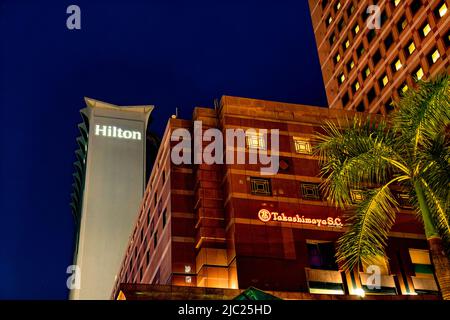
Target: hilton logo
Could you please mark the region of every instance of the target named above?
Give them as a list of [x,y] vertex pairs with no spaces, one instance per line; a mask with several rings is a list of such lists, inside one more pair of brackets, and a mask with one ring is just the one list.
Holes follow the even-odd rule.
[[102,126],[97,124],[95,128],[95,135],[98,136],[110,137],[123,139],[130,140],[142,140],[141,133],[142,132],[136,131],[124,130],[115,126],[110,126],[102,125]]
[[312,218],[306,218],[303,216],[299,216],[298,214],[294,216],[288,216],[283,213],[273,212],[268,211],[270,210],[265,209],[261,209],[258,213],[258,217],[262,222],[266,223],[270,221],[285,222],[301,224],[309,224],[314,225],[318,227],[322,227],[326,226],[340,228],[344,225],[343,224],[340,218],[327,217],[326,219],[316,218],[310,219]]

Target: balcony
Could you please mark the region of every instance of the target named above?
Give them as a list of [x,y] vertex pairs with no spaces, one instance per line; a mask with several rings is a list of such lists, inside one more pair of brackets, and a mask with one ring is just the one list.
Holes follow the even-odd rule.
[[434,278],[432,277],[421,277],[413,276],[411,277],[415,291],[418,294],[438,294],[439,289]]
[[[397,295],[397,290],[394,275],[380,275],[380,281],[381,282],[377,283],[371,279],[375,276],[373,274],[360,272],[359,272],[361,283],[362,288],[366,294],[392,295]],[[374,287],[379,284],[379,287]]]

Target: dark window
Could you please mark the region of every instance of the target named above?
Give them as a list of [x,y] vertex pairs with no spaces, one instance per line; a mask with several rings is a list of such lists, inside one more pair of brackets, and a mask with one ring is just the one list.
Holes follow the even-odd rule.
[[363,43],[361,43],[359,47],[357,49],[357,55],[359,59],[363,54],[364,54],[365,50]]
[[394,103],[391,99],[391,101],[388,101],[385,105],[385,110],[387,114],[391,113],[394,109]]
[[155,231],[154,238],[154,243],[153,241],[154,247],[155,248],[156,248],[158,241],[158,233],[159,232]]
[[165,181],[165,177],[166,179],[165,175],[165,171],[163,169],[162,176],[162,182],[164,185]]
[[156,191],[155,190],[154,199],[154,205],[155,209],[157,205],[157,198],[158,196]]
[[144,231],[142,227],[140,234],[141,240],[142,243],[144,236]]
[[339,11],[341,7],[341,5],[340,0],[338,0],[335,5],[334,8],[335,12]]
[[343,96],[341,102],[342,100],[342,103],[344,107],[348,104],[349,100],[349,96],[347,91]]
[[370,45],[371,41],[372,42],[376,35],[376,33],[375,29],[371,29],[371,31],[370,29],[367,35],[367,39]]
[[162,218],[163,228],[165,227],[167,220],[167,209],[164,209]]
[[345,23],[343,19],[341,19],[338,24],[338,30],[340,33],[343,29],[345,25]]
[[374,54],[372,58],[373,66],[375,67],[381,60],[381,55],[380,50],[377,50]]
[[139,281],[142,281],[143,274],[142,265],[139,269]]
[[342,46],[344,53],[350,46],[350,41],[347,37],[343,43],[342,42]]
[[422,4],[421,0],[413,0],[413,1],[410,6],[411,12],[413,16],[419,11],[422,6]]
[[331,15],[329,15],[326,19],[325,23],[326,21],[326,27],[329,27],[332,22],[333,19]]
[[150,260],[150,250],[147,250],[146,255],[146,264],[148,267]]
[[301,183],[301,195],[303,199],[308,200],[321,200],[319,188],[319,184],[311,183]]
[[353,13],[354,13],[355,9],[355,7],[353,3],[352,3],[348,6],[347,10],[347,14],[348,18],[351,18]]
[[257,195],[271,195],[271,192],[270,179],[258,178],[250,178],[251,188],[251,193]]
[[392,33],[391,33],[385,38],[384,43],[386,51],[389,50],[394,41]]
[[387,85],[388,81],[387,75],[385,74],[384,74],[378,79],[378,83],[379,85],[380,91],[384,89],[383,88]]
[[386,10],[384,10],[383,13],[382,12],[380,19],[381,17],[381,26],[383,26],[388,19],[388,16]]
[[365,110],[364,102],[362,101],[357,105],[356,110],[356,111],[360,112],[364,112]]
[[308,255],[309,263],[310,267],[314,269],[333,270],[338,270],[337,264],[335,258],[335,253],[334,244],[331,242],[325,242],[323,243],[307,243]]
[[324,10],[328,4],[328,0],[323,0],[322,3],[322,10]]
[[355,64],[353,60],[350,60],[347,64],[347,68],[349,74],[350,72],[353,68],[354,68]]
[[375,88],[373,87],[368,91],[367,96],[369,104],[370,105],[372,103],[376,96]]
[[336,36],[333,34],[332,34],[329,39],[330,46],[331,45],[333,45],[336,40]]
[[138,252],[137,247],[135,247],[135,256],[137,259]]
[[445,36],[445,39],[444,40],[447,47],[450,47],[450,29]]
[[154,220],[152,220],[150,227],[150,236],[153,234],[154,230]]
[[370,74],[371,72],[369,66],[367,66],[363,69],[362,74],[363,80],[366,80]]
[[397,30],[400,35],[406,27],[408,23],[406,17],[404,17],[400,19],[397,23]]
[[410,198],[408,194],[403,192],[396,192],[395,195],[396,197],[400,207],[404,209],[412,209],[413,207],[410,201]]

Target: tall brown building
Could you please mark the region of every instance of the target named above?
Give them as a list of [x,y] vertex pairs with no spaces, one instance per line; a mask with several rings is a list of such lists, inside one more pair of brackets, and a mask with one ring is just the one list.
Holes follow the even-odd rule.
[[[327,293],[329,300],[335,295],[351,298],[362,289],[371,294],[402,298],[423,298],[423,293],[437,298],[438,289],[434,278],[423,230],[407,200],[407,196],[398,189],[396,193],[402,207],[388,241],[388,260],[380,259],[381,287],[374,290],[368,288],[368,275],[365,268],[347,274],[338,268],[334,255],[335,242],[345,230],[343,212],[323,199],[318,184],[320,182],[318,160],[311,152],[311,137],[326,119],[333,120],[353,112],[292,104],[224,96],[216,109],[196,108],[192,120],[171,118],[168,123],[128,246],[114,287],[113,298],[141,299],[182,298],[232,298],[242,290],[252,287],[271,292],[280,298],[315,299]],[[171,140],[172,132],[180,128],[192,133],[195,121],[202,121],[203,129],[215,128],[223,132],[228,129],[257,129],[245,133],[245,156],[258,150],[271,150],[272,140],[261,134],[260,129],[279,129],[279,172],[271,176],[261,175],[259,164],[177,164],[171,161],[171,152],[178,142]],[[351,190],[356,203],[362,195],[358,190]]]
[[[393,109],[391,102],[414,84],[414,78],[426,78],[449,69],[450,31],[449,0],[309,0],[311,15],[329,107],[333,108],[385,114]],[[379,30],[373,22],[377,12],[380,19]],[[372,11],[368,7],[373,4],[377,5],[380,11]]]

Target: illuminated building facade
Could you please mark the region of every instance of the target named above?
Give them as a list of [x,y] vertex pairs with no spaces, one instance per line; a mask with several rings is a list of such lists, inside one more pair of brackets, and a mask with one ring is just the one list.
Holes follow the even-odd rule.
[[75,169],[71,207],[76,223],[77,230],[74,257],[75,272],[79,277],[79,287],[74,285],[70,293],[70,299],[108,299],[127,244],[145,187],[146,149],[147,121],[154,106],[118,106],[92,99],[86,98],[86,107],[80,111],[84,122],[78,126],[81,134],[77,141],[79,148],[75,153],[78,160],[74,163]]
[[[228,297],[250,287],[272,292],[278,297],[298,299],[314,299],[319,294],[342,295],[351,299],[363,288],[367,294],[382,294],[386,297],[436,296],[438,292],[422,227],[401,190],[395,192],[402,206],[389,238],[387,252],[389,260],[380,260],[381,276],[381,288],[372,290],[367,287],[369,276],[365,265],[361,270],[347,273],[340,270],[335,260],[335,243],[344,230],[343,212],[323,199],[319,187],[320,182],[318,160],[312,153],[312,136],[325,120],[333,120],[353,112],[292,104],[224,96],[215,109],[195,108],[192,121],[172,118],[168,122],[162,142],[139,212],[111,297],[134,299],[142,293],[141,298],[190,298],[189,293],[219,296],[219,289],[226,289],[223,294]],[[261,175],[259,164],[191,164],[175,165],[171,160],[171,152],[178,142],[171,140],[172,131],[181,128],[193,132],[193,121],[202,121],[203,129],[216,128],[223,132],[227,129],[279,129],[279,172],[274,176]],[[257,132],[252,136],[247,136],[245,149],[246,155],[258,149],[270,149],[271,142]],[[355,203],[359,198],[358,190],[352,190]],[[216,288],[208,292],[203,288]]]
[[[309,4],[329,108],[351,110],[385,114],[393,110],[392,99],[396,99],[413,85],[416,79],[428,78],[442,72],[448,72],[449,68],[450,33],[449,4],[448,0],[381,0],[377,1],[361,0],[309,0]],[[379,30],[373,23],[374,11],[366,12],[372,4],[377,4],[379,8],[377,15],[380,19]]]

